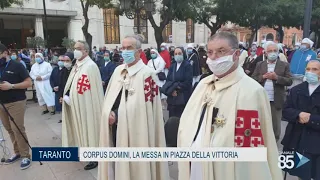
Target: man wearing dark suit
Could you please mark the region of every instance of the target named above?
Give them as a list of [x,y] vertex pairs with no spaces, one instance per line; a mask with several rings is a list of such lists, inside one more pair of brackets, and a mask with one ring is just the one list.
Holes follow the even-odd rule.
[[100,71],[102,79],[102,84],[104,89],[104,93],[105,92],[112,75],[116,67],[116,65],[110,60],[110,56],[109,53],[106,52],[104,55],[103,60],[104,58],[104,64],[101,64]]
[[279,50],[277,45],[273,42],[268,42],[265,47],[265,51],[267,58],[267,60],[258,63],[252,76],[255,80],[259,82],[265,89],[269,98],[270,102],[272,117],[273,128],[276,140],[278,141],[280,137],[281,129],[282,108],[285,101],[285,91],[286,93],[285,87],[292,85],[292,76],[290,72],[289,64],[280,60],[279,59]]

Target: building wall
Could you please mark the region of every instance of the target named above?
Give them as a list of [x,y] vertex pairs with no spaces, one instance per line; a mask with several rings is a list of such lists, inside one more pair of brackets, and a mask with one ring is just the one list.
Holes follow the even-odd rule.
[[[295,34],[296,34],[294,42],[301,42],[303,35],[303,31],[295,28],[285,28],[284,31],[284,35],[283,44],[288,45],[286,46],[291,46],[293,41],[294,35]],[[271,28],[263,27],[258,32],[258,38],[257,42],[260,44],[262,40],[265,40],[265,36],[270,33],[273,34],[275,41],[278,42],[278,41],[276,38],[276,32],[275,30]],[[247,42],[247,38],[246,37],[251,35],[251,31],[249,29],[243,28],[241,29],[234,29],[239,33],[240,33],[239,41],[246,42]]]
[[[84,36],[82,32],[82,27],[84,24],[84,20],[80,1],[76,0],[46,0],[46,10],[76,11],[77,15],[73,17],[64,17],[68,19],[68,23],[66,23],[65,27],[58,23],[52,22],[48,22],[48,29],[65,29],[68,33],[68,37],[75,40],[84,40]],[[104,23],[103,14],[103,10],[95,6],[90,8],[88,14],[90,20],[89,23],[89,27],[88,32],[93,36],[92,46],[103,47],[101,46],[106,46],[109,48],[114,48],[117,46],[121,46],[121,41],[125,36],[129,35],[134,34],[134,20],[131,20],[122,15],[119,19],[120,21],[120,44],[105,44]],[[172,44],[179,46],[186,45],[186,22],[178,22],[172,21]],[[206,43],[209,36],[208,33],[209,30],[204,26],[206,25],[195,24],[194,31],[194,39],[196,44],[202,43]],[[23,14],[23,9],[34,9],[43,10],[43,4],[42,0],[29,0],[24,2],[23,7],[13,6],[13,7],[18,9]],[[155,38],[154,31],[149,21],[148,22],[148,44],[142,44],[143,48],[152,47],[156,47],[156,42]],[[39,21],[35,21],[38,16],[34,16],[34,22],[39,24],[35,24],[31,22],[25,22],[24,27],[28,26],[28,27],[36,29],[43,29],[44,25]],[[8,23],[8,26],[18,29],[22,26],[18,23]],[[158,26],[160,23],[160,15],[155,13],[154,18]],[[39,33],[37,34],[43,35],[43,33]]]

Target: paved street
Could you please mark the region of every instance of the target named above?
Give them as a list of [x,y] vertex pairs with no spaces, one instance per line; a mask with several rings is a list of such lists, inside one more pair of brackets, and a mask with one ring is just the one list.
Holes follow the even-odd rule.
[[[32,166],[28,170],[21,171],[19,165],[21,164],[18,162],[11,165],[0,165],[0,174],[5,176],[5,180],[18,180],[22,179],[27,180],[95,180],[97,176],[97,169],[92,170],[88,171],[83,170],[84,164],[75,162],[70,163],[62,162],[44,162],[42,166],[37,162],[33,162]],[[61,124],[57,123],[60,118],[60,114],[54,115],[56,116],[46,115],[42,116],[38,105],[32,102],[28,102],[28,106],[25,121],[28,136],[31,146],[61,146]],[[177,176],[178,170],[175,163],[172,165],[170,165],[170,174],[172,178],[171,180],[177,180]],[[6,132],[3,127],[1,127],[4,134],[4,137],[7,141],[6,145],[8,146],[12,153],[12,148],[11,143]],[[297,178],[290,177],[286,180],[297,180]],[[2,157],[2,150],[0,147],[0,157]],[[284,130],[286,124],[282,124],[283,130]],[[168,116],[166,112],[164,117]]]

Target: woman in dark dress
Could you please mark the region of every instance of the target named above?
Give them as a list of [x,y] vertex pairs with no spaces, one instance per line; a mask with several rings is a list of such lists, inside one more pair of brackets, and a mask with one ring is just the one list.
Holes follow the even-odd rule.
[[193,75],[192,68],[191,64],[187,61],[187,57],[185,52],[183,48],[177,47],[179,48],[175,48],[174,55],[175,63],[170,66],[166,82],[162,88],[161,87],[161,92],[167,96],[167,102],[168,106],[167,108],[169,112],[169,117],[180,117],[191,95],[192,91],[192,85]]

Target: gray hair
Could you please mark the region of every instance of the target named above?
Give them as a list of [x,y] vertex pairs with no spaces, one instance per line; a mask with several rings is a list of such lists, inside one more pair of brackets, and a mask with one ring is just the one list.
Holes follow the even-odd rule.
[[268,47],[271,46],[275,46],[277,49],[279,53],[279,48],[278,44],[272,41],[267,41],[264,46],[264,48],[266,51]]
[[239,42],[236,36],[233,34],[229,32],[220,32],[215,34],[209,38],[209,42],[214,40],[217,39],[223,39],[228,40],[229,44],[230,45],[232,49],[238,49],[239,47]]
[[79,40],[76,42],[82,43],[84,46],[84,48],[88,53],[90,50],[89,44],[85,41]]
[[125,39],[130,38],[130,39],[134,39],[135,40],[135,44],[134,44],[136,48],[137,49],[141,49],[142,43],[144,40],[144,36],[139,34],[137,35],[129,35],[125,37]]

